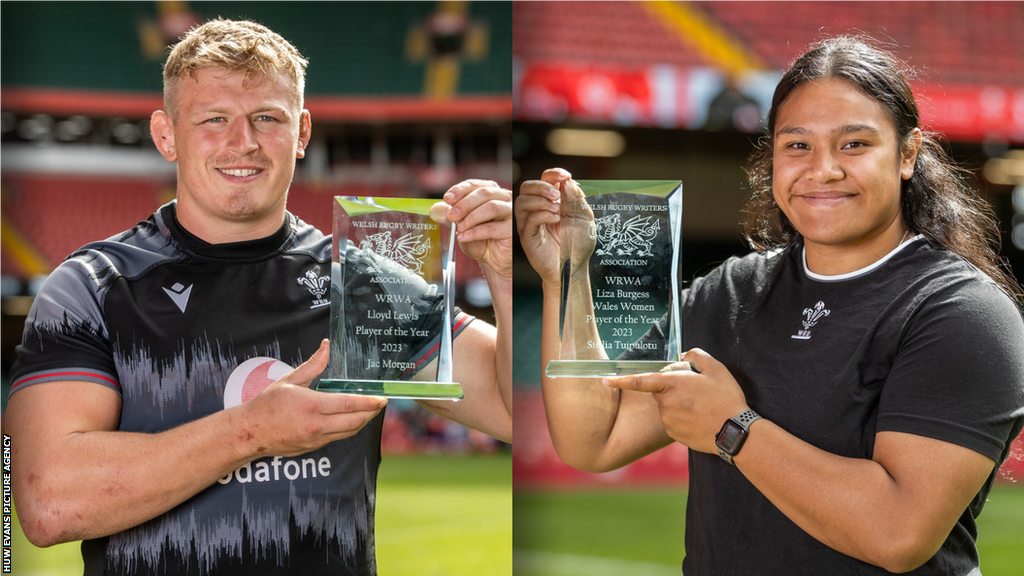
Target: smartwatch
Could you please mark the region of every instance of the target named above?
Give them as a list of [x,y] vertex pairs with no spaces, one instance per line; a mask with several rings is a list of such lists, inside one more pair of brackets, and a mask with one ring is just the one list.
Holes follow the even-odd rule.
[[742,412],[735,417],[726,420],[721,429],[715,436],[715,443],[720,457],[726,462],[734,466],[733,457],[737,455],[749,434],[749,428],[752,423],[761,418],[757,413],[749,409]]

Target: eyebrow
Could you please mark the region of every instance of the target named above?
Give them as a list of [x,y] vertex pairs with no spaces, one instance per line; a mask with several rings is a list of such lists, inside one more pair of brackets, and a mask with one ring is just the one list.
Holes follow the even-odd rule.
[[[846,135],[863,132],[868,132],[874,135],[879,135],[880,131],[876,128],[872,126],[864,124],[851,124],[842,126],[831,131],[830,134],[835,135]],[[777,130],[775,135],[791,135],[804,136],[810,134],[810,131],[800,126],[787,126]]]
[[[263,106],[247,113],[247,114],[259,114],[269,112],[276,112],[281,113],[286,117],[290,119],[291,115],[287,109],[277,106],[269,105],[267,106]],[[215,114],[228,114],[232,112],[232,110],[225,107],[214,106],[197,110],[193,114],[197,115],[210,113]]]

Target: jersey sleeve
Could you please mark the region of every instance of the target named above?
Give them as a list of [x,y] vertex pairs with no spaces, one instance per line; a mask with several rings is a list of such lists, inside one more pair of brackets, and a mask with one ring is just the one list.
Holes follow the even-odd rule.
[[78,259],[71,259],[61,264],[48,278],[34,301],[25,323],[22,343],[17,349],[18,359],[13,368],[11,394],[32,385],[46,382],[74,380],[91,382],[108,387],[120,394],[121,390],[114,364],[112,349],[103,314],[99,287],[104,280],[91,273],[91,268]]
[[896,431],[924,436],[960,445],[984,454],[998,463],[1005,459],[1013,438],[1020,432],[1024,415],[1024,324],[1019,311],[1009,298],[989,282],[958,285],[932,297],[911,316],[904,329],[905,333],[882,392],[877,423],[878,431]]

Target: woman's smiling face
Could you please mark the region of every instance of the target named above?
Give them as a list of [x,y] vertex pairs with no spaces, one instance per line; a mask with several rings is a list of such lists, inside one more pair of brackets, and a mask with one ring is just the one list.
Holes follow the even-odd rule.
[[[901,215],[901,180],[910,178],[913,173],[917,147],[913,146],[904,150],[894,124],[884,107],[847,80],[833,78],[808,82],[795,89],[779,107],[773,137],[773,192],[776,202],[805,241],[810,265],[813,251],[823,247],[834,255],[836,248],[853,257],[851,261],[869,264],[898,245],[906,230]],[[912,137],[911,144],[920,141]]]

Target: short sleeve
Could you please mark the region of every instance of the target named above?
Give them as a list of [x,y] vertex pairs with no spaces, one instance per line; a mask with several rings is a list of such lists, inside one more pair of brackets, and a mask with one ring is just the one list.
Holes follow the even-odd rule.
[[72,380],[94,382],[121,393],[98,288],[99,280],[89,273],[89,268],[75,258],[61,264],[48,278],[34,301],[25,323],[22,343],[17,349],[18,359],[13,368],[11,394],[31,385],[47,382]]
[[984,454],[998,463],[1003,460],[1024,419],[1024,324],[1020,312],[1011,300],[990,282],[960,283],[928,298],[908,320],[900,346],[882,392],[877,423],[878,431],[897,431],[929,437],[963,446]]

